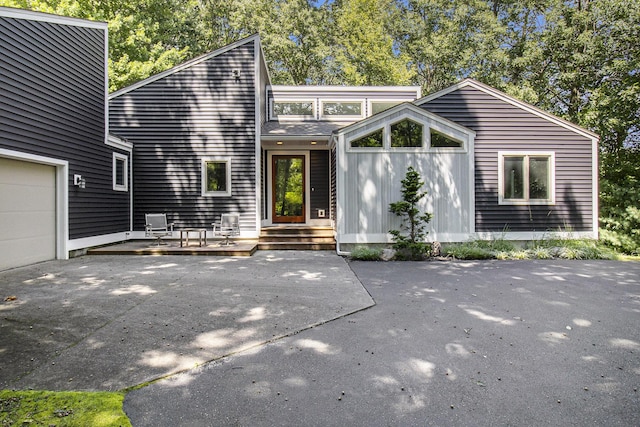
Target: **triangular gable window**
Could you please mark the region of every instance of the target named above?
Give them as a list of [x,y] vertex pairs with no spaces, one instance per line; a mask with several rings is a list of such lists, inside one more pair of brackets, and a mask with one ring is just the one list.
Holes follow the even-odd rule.
[[352,148],[379,148],[383,147],[383,129],[379,129],[374,132],[364,136],[357,139],[352,140],[350,144]]
[[430,139],[431,141],[430,146],[440,148],[440,147],[447,148],[459,148],[463,147],[463,142],[446,135],[433,129],[430,129]]
[[412,148],[416,147],[418,148],[423,146],[423,125],[408,119],[405,119],[390,126],[391,138],[391,148],[401,148],[408,147]]

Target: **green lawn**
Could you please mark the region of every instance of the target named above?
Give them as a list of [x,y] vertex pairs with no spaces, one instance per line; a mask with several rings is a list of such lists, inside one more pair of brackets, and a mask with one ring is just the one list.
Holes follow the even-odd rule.
[[22,391],[0,390],[0,423],[1,427],[10,426],[22,426],[29,425],[62,427],[67,426],[85,426],[100,427],[131,426],[129,419],[123,411],[122,407],[125,394],[118,392],[61,392],[39,391]]

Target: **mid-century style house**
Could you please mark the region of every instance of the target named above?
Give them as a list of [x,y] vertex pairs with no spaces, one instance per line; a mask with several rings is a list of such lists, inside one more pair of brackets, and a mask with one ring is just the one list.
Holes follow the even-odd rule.
[[35,232],[27,248],[48,234],[55,249],[38,259],[65,258],[69,251],[144,236],[144,213],[164,212],[177,228],[208,226],[224,213],[240,214],[241,238],[256,238],[266,229],[277,227],[328,227],[333,231],[338,252],[347,252],[356,244],[387,244],[390,240],[389,230],[399,226],[399,220],[387,211],[390,203],[400,199],[400,182],[410,165],[421,173],[428,194],[423,207],[434,215],[429,227],[429,239],[450,243],[480,236],[524,240],[569,231],[573,236],[597,238],[597,135],[471,79],[421,99],[420,87],[271,86],[258,35],[249,37],[122,89],[106,96],[106,24],[0,8],[0,118],[1,198],[12,197],[10,204],[1,203],[0,215],[13,215],[15,224],[0,235],[0,251],[12,251],[34,226],[21,212],[29,213],[42,203],[40,195],[30,201],[14,195],[35,176],[48,170],[53,205],[40,213],[51,223],[49,232]]

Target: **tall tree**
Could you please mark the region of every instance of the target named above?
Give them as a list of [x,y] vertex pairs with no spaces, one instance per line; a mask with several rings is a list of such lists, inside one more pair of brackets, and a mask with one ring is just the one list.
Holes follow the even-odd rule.
[[388,12],[394,8],[394,0],[336,0],[331,6],[331,14],[334,27],[332,43],[336,69],[335,70],[343,84],[360,85],[400,85],[409,84],[413,79],[413,71],[409,65],[409,56],[395,48],[393,38],[390,32],[390,16]]
[[502,53],[499,44],[500,36],[504,31],[486,1],[482,0],[397,0],[395,8],[392,13],[393,31],[397,49],[409,58],[409,63],[415,70],[418,82],[426,92],[431,92],[447,86],[464,77],[482,75],[495,67],[489,65],[499,60]]

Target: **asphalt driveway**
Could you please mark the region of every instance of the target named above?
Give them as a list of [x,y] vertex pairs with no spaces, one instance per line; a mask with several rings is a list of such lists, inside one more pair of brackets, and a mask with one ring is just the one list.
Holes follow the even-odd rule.
[[264,344],[371,306],[373,301],[343,259],[330,252],[274,252],[258,252],[252,257],[157,256],[87,256],[66,261],[53,261],[0,272],[0,388],[63,390],[120,390],[183,371],[226,356]]
[[91,256],[0,272],[0,388],[69,390],[115,390],[151,382],[127,394],[124,407],[134,426],[259,426],[286,425],[330,426],[557,425],[640,425],[640,263],[596,261],[370,262],[347,262],[329,252],[259,252],[251,258],[222,258],[179,256],[147,257]]
[[565,261],[492,261],[488,262],[354,263],[350,266],[376,301],[376,306],[277,341],[173,377],[128,394],[124,407],[136,426],[269,426],[274,425],[337,426],[485,426],[594,425],[623,426],[640,425],[640,266],[634,263]]

